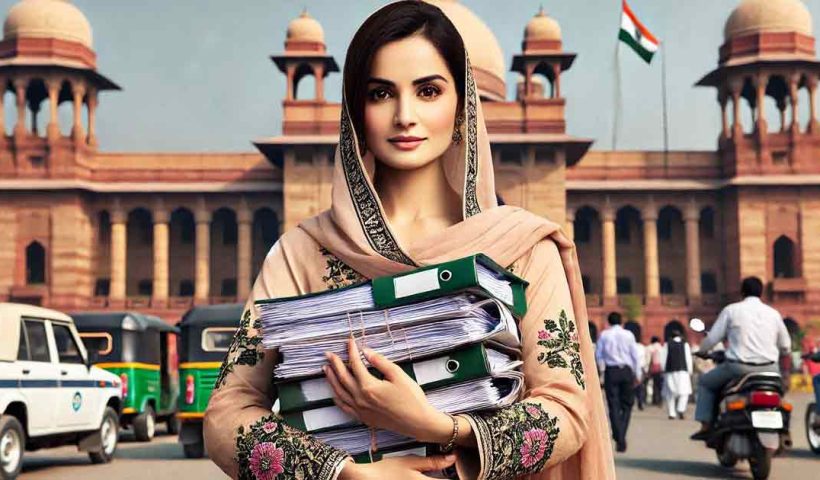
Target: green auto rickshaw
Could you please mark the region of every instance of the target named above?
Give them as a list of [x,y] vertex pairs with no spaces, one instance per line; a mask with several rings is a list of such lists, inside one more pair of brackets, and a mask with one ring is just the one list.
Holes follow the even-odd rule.
[[181,334],[178,338],[179,370],[180,391],[185,393],[179,397],[177,415],[181,422],[179,441],[183,446],[185,456],[189,458],[202,458],[205,454],[202,427],[202,420],[222,364],[239,324],[242,313],[243,303],[194,307],[186,313],[178,325]]
[[156,422],[166,422],[168,433],[175,434],[180,430],[176,416],[177,398],[179,394],[177,364],[175,352],[175,336],[180,332],[176,327],[169,325],[159,318],[134,312],[106,312],[102,313],[77,313],[71,315],[87,349],[98,352],[96,366],[107,370],[119,376],[122,384],[122,408],[120,421],[123,427],[132,426],[137,441],[149,441],[154,437]]

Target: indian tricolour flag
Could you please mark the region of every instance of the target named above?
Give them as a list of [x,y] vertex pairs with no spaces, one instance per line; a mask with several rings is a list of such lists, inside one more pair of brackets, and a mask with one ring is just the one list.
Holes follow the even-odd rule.
[[623,0],[622,7],[621,23],[619,35],[619,39],[628,45],[646,62],[650,63],[655,52],[658,50],[659,42],[655,36],[639,21],[625,0]]

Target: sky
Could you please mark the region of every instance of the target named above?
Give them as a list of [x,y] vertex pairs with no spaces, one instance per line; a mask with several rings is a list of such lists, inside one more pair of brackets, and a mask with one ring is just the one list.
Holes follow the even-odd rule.
[[[252,139],[281,134],[281,102],[285,93],[285,78],[268,58],[283,52],[287,24],[305,8],[323,25],[329,54],[342,66],[346,48],[358,25],[385,1],[365,0],[73,0],[92,23],[98,70],[124,89],[101,94],[98,112],[98,137],[103,151],[128,152],[252,152]],[[661,78],[665,59],[670,150],[715,150],[720,126],[720,112],[714,88],[693,87],[702,76],[715,68],[725,20],[740,0],[629,0],[635,14],[663,42],[665,58],[657,56],[649,66],[625,47],[619,50],[621,109],[616,147],[620,150],[658,150],[663,148]],[[611,150],[616,84],[615,55],[621,0],[461,0],[491,28],[504,51],[506,68],[510,68],[513,55],[520,52],[524,26],[541,6],[562,25],[564,50],[579,54],[573,66],[562,76],[562,93],[566,99],[567,133],[596,140],[592,149]],[[337,73],[326,78],[325,96],[332,102],[340,99],[341,75]],[[820,0],[804,0],[815,20],[820,19]],[[508,99],[512,99],[517,73],[507,73]],[[0,0],[0,9],[5,12],[17,1]]]

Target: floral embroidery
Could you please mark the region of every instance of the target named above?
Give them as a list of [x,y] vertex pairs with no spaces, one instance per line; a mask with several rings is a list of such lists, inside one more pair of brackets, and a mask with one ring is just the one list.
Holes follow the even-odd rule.
[[473,420],[479,440],[480,452],[486,478],[505,480],[541,471],[552,454],[555,443],[559,434],[558,419],[549,415],[540,404],[529,402],[522,402],[497,411],[467,414]]
[[[262,338],[257,332],[261,329],[261,322],[257,318],[251,326],[251,310],[246,310],[243,315],[240,325],[234,337],[225,359],[222,365],[214,387],[216,389],[223,386],[228,374],[232,373],[236,365],[241,365],[254,366],[264,358],[264,352],[261,344]],[[255,331],[252,336],[249,331],[252,327]]]
[[249,462],[251,471],[256,479],[265,480],[273,480],[284,471],[283,466],[284,456],[284,452],[281,448],[277,448],[275,444],[269,442],[265,442],[256,445],[251,452],[251,457]]
[[580,355],[580,345],[575,324],[567,318],[566,312],[562,310],[557,321],[550,319],[544,320],[544,330],[539,330],[537,344],[546,349],[538,355],[538,362],[545,363],[551,368],[569,368],[576,382],[581,388],[585,389],[584,371]]
[[354,270],[334,255],[324,248],[320,248],[321,254],[326,257],[326,264],[327,274],[321,278],[327,285],[329,289],[336,289],[357,283],[365,280],[365,277]]
[[318,441],[301,431],[288,427],[272,414],[261,419],[248,428],[239,427],[236,442],[236,452],[239,469],[239,480],[284,480],[331,479],[337,465],[347,457],[345,453]]

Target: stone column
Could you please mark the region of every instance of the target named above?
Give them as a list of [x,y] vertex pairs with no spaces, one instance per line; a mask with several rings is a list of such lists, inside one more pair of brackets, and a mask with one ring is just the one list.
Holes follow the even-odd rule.
[[127,233],[127,215],[120,207],[116,206],[111,210],[110,218],[111,222],[111,249],[110,256],[111,266],[110,270],[111,274],[109,293],[109,299],[113,302],[124,302],[126,295]]
[[566,212],[566,218],[564,231],[567,237],[572,241],[574,241],[574,230],[575,210],[569,207]]
[[27,79],[18,78],[13,81],[16,97],[17,118],[14,130],[14,137],[18,140],[27,137],[27,132],[25,123],[26,107],[26,91],[28,83]]
[[768,129],[765,112],[765,92],[768,81],[768,75],[760,74],[754,78],[754,80],[756,91],[756,110],[757,114],[756,121],[756,128],[759,138],[761,138],[767,134]]
[[164,208],[158,207],[152,212],[153,220],[153,256],[154,260],[153,273],[152,306],[157,307],[166,307],[169,294],[169,225],[170,215]]
[[202,303],[206,303],[209,301],[210,287],[210,232],[211,212],[203,208],[199,208],[195,214],[196,229],[195,242],[195,302]]
[[319,64],[314,68],[315,82],[315,97],[316,101],[324,101],[324,64]]
[[294,86],[295,72],[295,65],[288,65],[286,68],[286,95],[285,100],[294,100],[295,96]]
[[799,133],[798,106],[798,90],[800,77],[797,73],[789,76],[789,93],[791,108],[791,120],[789,130],[792,135]]
[[84,84],[79,82],[72,83],[73,103],[73,119],[72,136],[76,144],[77,143],[83,143],[85,139],[85,135],[81,117],[82,113],[83,98],[84,98],[86,92],[86,88]]
[[743,134],[743,129],[740,116],[740,102],[741,98],[740,96],[743,84],[743,79],[734,79],[729,82],[730,94],[732,99],[733,111],[733,115],[732,134],[735,139],[741,138]]
[[818,80],[815,75],[810,75],[808,78],[807,85],[809,93],[809,121],[807,129],[808,132],[813,132],[817,131],[816,101],[816,97]]
[[87,144],[94,147],[98,146],[96,135],[96,110],[98,103],[98,93],[96,89],[93,88],[89,90],[88,99],[88,131]]
[[608,205],[602,209],[602,241],[603,263],[603,294],[604,298],[614,298],[617,294],[616,248],[615,225],[615,213],[613,208]]
[[244,301],[250,293],[251,282],[252,256],[252,212],[244,202],[238,210],[237,217],[238,236],[237,241],[237,295],[240,301]]
[[687,207],[684,213],[686,244],[686,258],[687,296],[691,299],[701,297],[701,277],[699,242],[699,219],[700,213],[697,205],[692,201]]
[[653,203],[642,209],[641,216],[643,223],[643,232],[645,275],[645,294],[648,299],[654,299],[659,298],[660,294],[657,226],[658,213],[657,208]]
[[60,132],[58,116],[58,97],[61,84],[60,79],[49,79],[46,83],[48,91],[50,114],[50,118],[47,127],[47,137],[50,142],[56,141],[60,136]]

